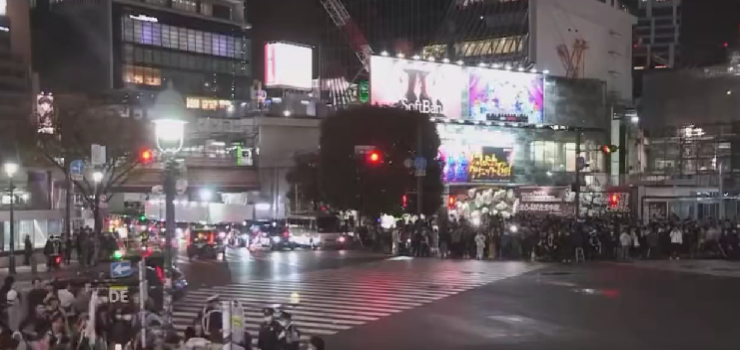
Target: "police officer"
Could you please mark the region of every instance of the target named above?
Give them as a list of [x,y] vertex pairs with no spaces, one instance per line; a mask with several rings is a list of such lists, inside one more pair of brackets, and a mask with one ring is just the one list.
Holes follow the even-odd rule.
[[220,295],[215,295],[210,297],[206,301],[207,305],[199,312],[196,318],[197,325],[201,328],[201,337],[208,339],[212,342],[217,343],[221,343],[223,339],[222,328],[222,312],[220,302]]
[[284,329],[275,319],[275,310],[271,308],[263,308],[264,321],[261,326],[258,337],[258,348],[262,350],[278,350],[280,343],[278,337]]
[[283,329],[278,338],[280,345],[280,349],[285,350],[298,350],[299,348],[300,333],[296,325],[292,323],[292,315],[286,312],[282,312],[279,322]]

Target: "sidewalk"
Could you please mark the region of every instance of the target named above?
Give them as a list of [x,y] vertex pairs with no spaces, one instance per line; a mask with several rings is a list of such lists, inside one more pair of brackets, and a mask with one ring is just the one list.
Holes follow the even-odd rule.
[[[31,282],[34,278],[39,278],[43,280],[47,280],[53,278],[64,278],[76,275],[80,270],[78,262],[73,259],[70,265],[62,264],[61,269],[50,271],[47,269],[45,256],[41,252],[36,252],[33,257],[36,264],[36,274],[32,273],[32,269],[30,265],[23,265],[24,259],[23,255],[19,255],[15,256],[15,262],[16,272],[14,276],[17,285],[21,288],[25,288],[27,284],[29,287]],[[0,257],[0,284],[9,273],[8,265],[9,263],[8,255]]]
[[736,261],[718,260],[636,260],[627,262],[612,262],[624,266],[629,266],[637,268],[644,268],[687,273],[692,273],[710,275],[720,277],[740,278],[740,262]]

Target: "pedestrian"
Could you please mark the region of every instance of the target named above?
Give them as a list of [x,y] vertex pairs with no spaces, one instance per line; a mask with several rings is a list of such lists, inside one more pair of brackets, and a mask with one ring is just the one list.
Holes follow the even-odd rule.
[[282,312],[279,322],[282,327],[282,332],[278,335],[278,340],[280,344],[280,350],[298,350],[300,343],[300,332],[297,328],[295,324],[292,323],[292,315],[286,312]]
[[309,339],[308,348],[310,350],[325,350],[325,343],[323,339],[319,337],[315,336],[313,336]]
[[479,260],[483,260],[483,255],[485,247],[486,240],[485,235],[481,232],[479,231],[475,237],[474,240],[475,240],[476,250],[476,259]]
[[200,311],[196,317],[196,321],[201,327],[201,337],[208,339],[213,342],[218,343],[222,343],[222,315],[219,295],[210,296],[206,301],[206,306]]
[[25,235],[24,242],[24,265],[29,266],[31,263],[31,259],[33,252],[33,244],[31,240],[30,235]]
[[31,315],[35,309],[37,305],[43,305],[45,299],[48,293],[45,289],[42,281],[38,278],[34,278],[32,281],[32,288],[29,292],[27,298],[28,314]]
[[275,309],[270,308],[263,309],[264,320],[260,327],[257,346],[261,350],[279,350],[279,345],[278,336],[282,331],[282,327],[275,319]]
[[621,250],[619,255],[621,260],[628,260],[630,256],[629,252],[631,245],[632,247],[633,241],[631,235],[628,234],[626,230],[621,232],[621,234],[619,238]]
[[71,260],[74,243],[70,234],[67,234],[65,237],[64,247],[65,251],[64,254],[65,260],[65,264],[69,266],[71,264]]
[[677,225],[670,231],[671,253],[670,259],[673,260],[673,259],[678,260],[680,259],[680,250],[682,246],[683,240],[683,233],[679,225]]

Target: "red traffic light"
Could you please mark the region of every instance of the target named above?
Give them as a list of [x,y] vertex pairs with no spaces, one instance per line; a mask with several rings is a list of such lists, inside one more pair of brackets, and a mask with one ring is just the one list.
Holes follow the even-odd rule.
[[456,197],[452,196],[449,196],[448,199],[448,207],[450,208],[454,208],[456,205],[457,200]]
[[618,194],[614,193],[611,193],[609,197],[609,202],[611,207],[616,207],[619,203],[619,198]]
[[367,157],[368,162],[372,164],[377,164],[382,162],[382,158],[381,154],[377,151],[373,151],[369,153]]
[[618,151],[619,147],[614,145],[605,145],[601,146],[601,151],[605,154],[610,154]]
[[407,195],[403,195],[402,198],[402,205],[405,209],[407,207],[408,203],[408,199]]
[[145,149],[140,152],[139,157],[139,161],[144,164],[148,164],[148,163],[152,162],[153,158],[154,158],[153,151],[150,149]]

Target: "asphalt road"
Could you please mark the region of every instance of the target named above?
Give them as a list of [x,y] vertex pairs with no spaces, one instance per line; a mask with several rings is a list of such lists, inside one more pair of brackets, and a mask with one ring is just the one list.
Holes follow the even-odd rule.
[[[374,323],[339,334],[329,339],[332,349],[444,349],[485,350],[610,349],[738,349],[737,312],[740,308],[740,279],[596,263],[577,267],[553,266],[519,276],[495,282],[440,301],[434,304],[392,317],[381,323]],[[490,268],[496,268],[497,263],[492,263]]]
[[375,350],[437,349],[494,350],[659,349],[738,349],[738,311],[740,307],[740,272],[740,264],[723,262],[720,267],[706,268],[695,262],[658,262],[626,264],[592,263],[573,265],[397,258],[359,251],[320,251],[250,252],[241,249],[228,251],[226,261],[200,260],[189,261],[182,254],[177,261],[191,284],[191,292],[176,305],[173,317],[176,329],[188,326],[209,296],[218,294],[227,299],[239,300],[245,308],[245,327],[255,335],[262,320],[260,311],[263,307],[278,305],[290,312],[306,339],[313,334],[324,337],[330,349]]

